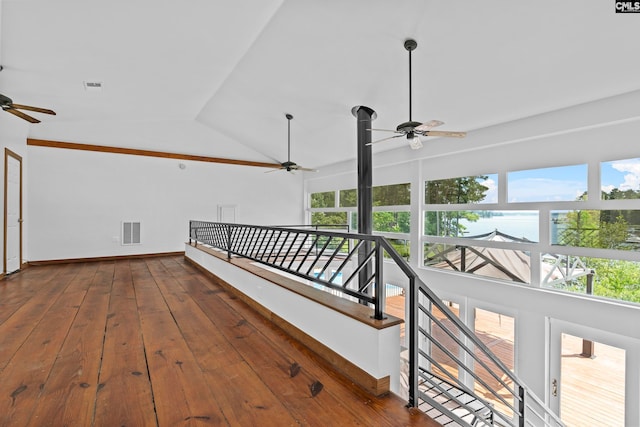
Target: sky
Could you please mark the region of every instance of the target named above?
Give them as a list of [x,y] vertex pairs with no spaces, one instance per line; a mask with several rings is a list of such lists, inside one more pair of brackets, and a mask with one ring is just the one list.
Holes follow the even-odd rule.
[[520,171],[508,173],[508,202],[533,202],[556,201],[571,201],[575,200],[587,190],[587,165],[575,165],[569,166]]
[[609,192],[612,188],[617,188],[623,191],[631,189],[636,191],[640,190],[640,158],[633,158],[635,159],[630,159],[608,162],[603,162],[601,165],[601,186],[603,191]]

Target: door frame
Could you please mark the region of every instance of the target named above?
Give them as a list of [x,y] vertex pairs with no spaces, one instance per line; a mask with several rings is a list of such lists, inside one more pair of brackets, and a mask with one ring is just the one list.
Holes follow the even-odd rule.
[[[549,407],[561,417],[560,410],[560,399],[562,391],[561,383],[562,345],[562,334],[565,333],[573,336],[625,350],[625,425],[640,425],[640,409],[637,404],[637,399],[640,395],[640,386],[638,382],[640,374],[640,341],[613,333],[556,319],[549,318],[549,351],[547,393]],[[557,379],[557,396],[553,395],[553,379]]]
[[10,157],[18,161],[19,167],[19,246],[18,250],[19,264],[19,268],[22,268],[23,264],[22,252],[23,246],[23,183],[22,158],[21,156],[5,147],[4,172],[4,221],[3,244],[3,275],[7,274],[7,253],[8,241],[7,237],[8,221],[8,166]]

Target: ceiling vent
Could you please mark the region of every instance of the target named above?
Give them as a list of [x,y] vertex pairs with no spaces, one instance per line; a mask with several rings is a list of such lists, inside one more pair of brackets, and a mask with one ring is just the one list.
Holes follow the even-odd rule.
[[103,83],[99,81],[84,81],[83,84],[86,91],[97,92],[98,92],[102,91]]

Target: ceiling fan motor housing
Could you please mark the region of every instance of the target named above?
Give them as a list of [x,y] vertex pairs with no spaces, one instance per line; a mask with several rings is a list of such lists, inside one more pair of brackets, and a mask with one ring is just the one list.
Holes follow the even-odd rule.
[[12,99],[9,98],[1,94],[0,95],[0,107],[10,107],[12,104],[13,103]]
[[401,123],[401,124],[397,126],[396,130],[399,132],[407,133],[409,132],[413,132],[415,128],[421,125],[422,123],[414,121],[409,121],[407,122]]

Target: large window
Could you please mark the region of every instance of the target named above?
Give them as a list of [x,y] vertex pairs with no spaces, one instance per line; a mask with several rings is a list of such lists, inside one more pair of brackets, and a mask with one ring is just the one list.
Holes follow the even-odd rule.
[[[372,187],[373,221],[373,231],[377,234],[381,234],[389,238],[391,243],[402,256],[408,258],[410,251],[409,243],[410,221],[411,187],[409,183],[402,183]],[[350,230],[357,231],[357,189],[345,189],[336,191],[319,192],[310,194],[311,220],[311,225],[349,225]]]
[[[425,203],[423,213],[422,266],[430,267],[587,295],[640,303],[640,157],[599,163],[600,171],[583,164],[505,172],[506,180],[501,183],[497,178],[502,175],[469,176],[425,182]],[[478,210],[478,203],[495,203],[498,209]],[[600,178],[600,188],[588,188],[598,171]],[[549,253],[549,247],[557,247],[556,253]]]

